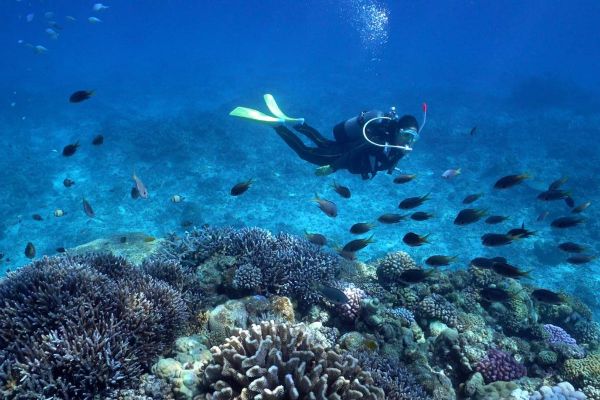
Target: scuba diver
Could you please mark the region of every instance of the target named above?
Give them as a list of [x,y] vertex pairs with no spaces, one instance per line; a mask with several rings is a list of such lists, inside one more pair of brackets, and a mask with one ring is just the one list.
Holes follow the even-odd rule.
[[[280,109],[272,95],[264,94],[264,100],[273,117],[256,110],[244,107],[236,107],[229,115],[252,120],[273,126],[278,135],[304,160],[319,166],[314,173],[320,176],[328,175],[340,169],[346,169],[353,174],[360,174],[363,179],[371,179],[380,171],[386,171],[389,175],[395,168],[397,163],[404,155],[412,150],[412,146],[417,139],[426,121],[427,105],[423,104],[424,117],[420,129],[416,118],[410,115],[398,116],[394,106],[386,113],[375,110],[362,112],[357,116],[337,124],[333,129],[334,140],[328,139],[306,123],[303,118],[291,118],[284,114]],[[298,135],[288,128],[289,126],[309,139],[315,146],[307,146]]]

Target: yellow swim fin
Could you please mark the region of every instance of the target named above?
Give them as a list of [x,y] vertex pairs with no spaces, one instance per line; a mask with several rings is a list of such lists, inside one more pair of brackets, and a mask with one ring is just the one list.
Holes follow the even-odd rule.
[[251,120],[268,124],[278,125],[284,123],[280,118],[276,118],[265,114],[257,110],[244,107],[237,107],[229,113],[230,116],[234,116]]
[[275,116],[284,121],[284,123],[300,124],[304,124],[304,118],[295,118],[289,117],[281,111],[273,96],[270,94],[266,94],[263,96],[266,104],[271,113]]

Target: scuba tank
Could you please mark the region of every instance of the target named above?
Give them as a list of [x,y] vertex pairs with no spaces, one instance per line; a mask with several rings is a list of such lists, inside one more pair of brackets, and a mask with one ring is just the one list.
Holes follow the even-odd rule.
[[[378,110],[372,110],[364,112],[357,116],[341,122],[334,126],[333,132],[336,142],[341,143],[346,143],[355,141],[360,139],[363,135],[362,130],[365,123],[371,119],[384,116],[384,113]],[[374,121],[372,125],[376,125],[381,124],[384,120],[381,119]]]

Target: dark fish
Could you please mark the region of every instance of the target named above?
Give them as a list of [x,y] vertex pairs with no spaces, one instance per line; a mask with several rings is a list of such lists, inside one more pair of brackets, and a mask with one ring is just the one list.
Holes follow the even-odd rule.
[[506,245],[510,244],[515,238],[506,234],[492,233],[487,233],[481,236],[481,241],[484,246],[494,247]]
[[479,221],[482,217],[486,215],[487,211],[482,209],[474,209],[468,208],[470,209],[464,209],[459,212],[454,220],[454,224],[459,225],[467,225]]
[[28,242],[25,249],[24,253],[27,258],[31,259],[35,257],[36,253],[36,251],[35,247],[32,242]]
[[427,271],[420,269],[407,269],[400,274],[398,278],[401,282],[410,284],[422,282],[424,280],[430,275],[431,275],[432,271]]
[[473,126],[475,127],[472,127],[469,134],[471,135],[469,136],[473,136],[475,135],[477,130],[477,126]]
[[537,222],[541,222],[541,221],[545,220],[545,219],[549,214],[549,212],[547,211],[543,211],[545,212],[540,213],[536,219]]
[[572,209],[572,213],[580,213],[588,208],[591,204],[590,200]]
[[88,201],[84,198],[82,200],[83,209],[86,215],[91,218],[95,217],[95,213],[92,207]]
[[357,223],[351,226],[350,231],[350,233],[355,234],[363,234],[370,231],[374,226],[373,224],[362,222],[364,223]]
[[131,195],[132,199],[138,199],[140,196],[139,189],[138,191],[137,187],[133,186],[131,190]]
[[433,214],[432,214],[425,212],[420,211],[412,214],[411,214],[410,218],[416,221],[424,221],[429,219],[433,217]]
[[476,257],[470,261],[470,265],[476,267],[476,268],[487,269],[491,269],[494,263],[497,262],[507,262],[507,260],[503,257],[486,258],[484,257]]
[[341,257],[349,261],[355,261],[356,259],[356,254],[355,252],[345,251],[342,249],[337,248],[336,251]]
[[65,247],[58,247],[57,249],[56,247],[56,251],[59,253],[65,253],[66,251]]
[[480,291],[481,297],[490,302],[504,302],[508,301],[511,297],[510,293],[504,289],[498,288],[486,287]]
[[92,144],[98,146],[98,145],[102,145],[104,141],[104,136],[101,134],[99,134],[95,136],[92,141]]
[[426,264],[435,267],[446,266],[450,264],[457,259],[457,256],[456,256],[435,255],[428,257],[425,261]]
[[68,178],[65,178],[63,181],[63,185],[68,188],[69,187],[73,186],[75,183],[74,181]]
[[507,235],[512,237],[516,239],[517,238],[527,238],[531,236],[535,235],[536,231],[530,231],[526,229],[524,224],[524,222],[520,228],[514,228],[508,231]]
[[119,242],[123,244],[127,243],[127,236],[122,236],[119,238]]
[[393,181],[396,184],[403,184],[411,181],[416,178],[416,174],[403,174],[396,176]]
[[571,264],[576,265],[580,265],[588,263],[592,261],[598,257],[589,255],[582,254],[577,254],[570,256],[566,261]]
[[305,231],[305,236],[308,241],[318,246],[323,246],[327,244],[327,240],[325,236],[321,234],[317,233],[309,233]]
[[575,203],[574,199],[570,196],[568,196],[564,198],[564,200],[566,205],[571,208],[575,207]]
[[506,216],[496,215],[492,215],[485,220],[485,223],[490,224],[496,224],[501,223],[510,218]]
[[354,253],[364,248],[369,244],[375,242],[372,240],[373,236],[372,234],[371,236],[365,239],[366,238],[356,239],[351,241],[344,245],[344,246],[341,251],[347,252]]
[[34,214],[33,213],[32,218],[37,221],[42,221],[43,219],[43,217],[39,214]]
[[247,191],[252,184],[253,183],[253,179],[252,178],[247,181],[237,183],[231,188],[230,193],[233,196],[238,196],[242,194]]
[[478,193],[476,194],[472,194],[465,197],[462,202],[464,204],[470,204],[474,202],[483,196],[484,193]]
[[345,293],[341,290],[330,286],[322,285],[319,289],[320,294],[329,301],[335,304],[346,304],[349,300]]
[[531,177],[527,174],[518,174],[513,175],[508,175],[501,178],[494,184],[494,188],[499,189],[506,189],[514,186],[520,183],[524,180]]
[[401,209],[411,209],[419,206],[423,204],[423,202],[429,199],[429,193],[425,195],[420,197],[413,197],[407,198],[401,201],[399,205],[400,210]]
[[313,199],[317,204],[318,208],[323,211],[326,215],[333,218],[337,216],[338,214],[338,210],[336,204],[331,201],[325,199],[319,198],[318,194],[315,194],[315,198]]
[[418,234],[412,232],[406,233],[403,238],[403,242],[408,245],[412,247],[417,247],[429,242],[427,240],[429,234],[423,236],[419,236]]
[[77,150],[77,149],[79,146],[79,142],[77,142],[75,143],[66,145],[63,149],[62,154],[63,156],[68,157],[74,155]]
[[552,227],[562,229],[567,228],[574,227],[578,225],[583,222],[584,222],[584,219],[580,217],[570,216],[564,216],[566,217],[561,217],[556,219],[552,221],[551,225]]
[[521,277],[528,277],[529,271],[522,271],[517,267],[509,264],[505,262],[494,262],[491,269],[498,274],[507,277],[517,279]]
[[554,181],[549,185],[548,190],[550,191],[559,189],[563,184],[567,182],[568,178],[569,177],[561,177],[561,178]]
[[532,291],[531,296],[536,300],[540,302],[555,305],[563,303],[564,299],[564,296],[546,289],[537,289]]
[[389,214],[384,214],[379,217],[378,216],[378,221],[385,224],[390,224],[397,223],[401,221],[406,219],[408,217],[405,215],[391,213],[387,213]]
[[581,253],[585,251],[586,249],[587,248],[583,246],[573,242],[563,242],[558,245],[558,248],[563,251],[570,253]]
[[570,192],[564,191],[560,189],[551,189],[540,193],[537,197],[537,199],[544,201],[552,201],[565,199],[566,201],[566,198],[570,197]]
[[72,103],[78,103],[88,99],[94,95],[94,91],[92,90],[80,90],[75,92],[70,96],[69,101]]
[[345,186],[341,185],[334,181],[332,185],[332,187],[336,193],[337,193],[342,197],[347,199],[351,197],[351,192],[349,188]]

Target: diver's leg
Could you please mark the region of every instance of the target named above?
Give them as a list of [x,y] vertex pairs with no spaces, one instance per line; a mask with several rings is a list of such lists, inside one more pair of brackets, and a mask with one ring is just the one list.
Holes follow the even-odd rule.
[[330,165],[340,157],[340,154],[335,147],[330,149],[323,147],[319,147],[315,148],[306,146],[299,137],[283,125],[274,128],[277,133],[300,158],[310,163],[321,166]]
[[327,147],[332,145],[333,141],[326,138],[319,132],[314,128],[305,123],[303,124],[298,124],[294,126],[295,130],[304,135],[317,145],[319,147]]

